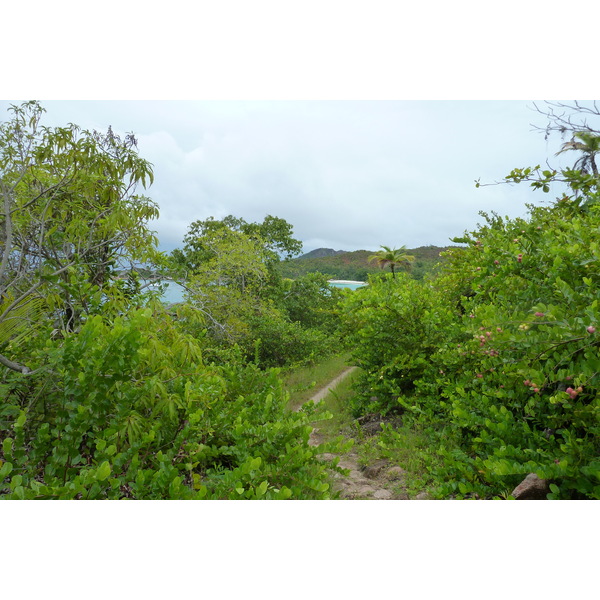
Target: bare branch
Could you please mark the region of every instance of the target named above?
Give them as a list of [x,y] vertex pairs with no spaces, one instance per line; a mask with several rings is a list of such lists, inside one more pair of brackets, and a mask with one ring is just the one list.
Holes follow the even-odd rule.
[[574,101],[572,104],[545,101],[546,109],[541,108],[534,102],[534,110],[548,119],[548,123],[545,127],[541,127],[531,124],[535,131],[545,132],[545,139],[547,140],[552,132],[559,132],[563,138],[568,134],[572,135],[577,132],[584,131],[595,134],[600,134],[600,131],[591,126],[587,121],[587,117],[600,117],[600,107],[595,100],[591,106],[587,106],[578,101]]
[[0,355],[0,364],[1,364],[10,369],[21,373],[26,374],[30,373],[31,371],[27,366],[21,365],[8,359],[1,354]]
[[[10,198],[8,192],[4,190],[4,186],[0,180],[0,192],[2,193],[4,201],[5,217],[4,225],[5,231],[5,239],[4,241],[5,245],[2,258],[0,265],[0,282],[3,282],[12,246],[13,233],[12,226],[12,220],[10,212]],[[0,288],[0,292],[4,292],[2,288]]]

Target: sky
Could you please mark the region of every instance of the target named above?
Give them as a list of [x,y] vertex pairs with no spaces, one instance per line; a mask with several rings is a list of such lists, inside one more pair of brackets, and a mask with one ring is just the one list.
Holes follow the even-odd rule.
[[[257,223],[269,215],[283,218],[293,226],[294,236],[302,241],[304,253],[323,246],[337,250],[377,249],[382,246],[413,248],[426,245],[444,246],[482,220],[478,211],[495,212],[513,217],[526,215],[526,202],[537,203],[549,200],[545,194],[531,190],[526,184],[475,187],[475,179],[489,184],[500,180],[516,167],[536,166],[549,158],[555,166],[561,161],[553,156],[560,145],[560,138],[545,139],[532,125],[544,127],[547,119],[534,110],[533,101],[418,101],[396,100],[162,101],[136,100],[114,101],[71,101],[43,100],[46,124],[56,126],[75,123],[86,129],[107,130],[108,126],[121,135],[133,131],[138,141],[139,155],[153,163],[155,182],[145,193],[160,206],[160,217],[149,226],[157,232],[162,251],[179,247],[191,222],[212,217],[218,219],[230,214]],[[2,118],[8,118],[7,106],[17,100],[0,102]]]

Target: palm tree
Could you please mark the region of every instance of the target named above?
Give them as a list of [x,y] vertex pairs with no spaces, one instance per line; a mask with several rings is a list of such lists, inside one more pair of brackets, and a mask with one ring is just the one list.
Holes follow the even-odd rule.
[[[563,144],[560,151],[555,154],[557,155],[569,150],[577,150],[582,152],[583,156],[578,159],[574,166],[587,174],[589,166],[594,176],[598,177],[598,170],[595,159],[596,154],[600,154],[600,135],[596,135],[590,132],[583,131],[575,133],[571,141]],[[575,141],[576,138],[582,141]]]
[[369,257],[369,261],[376,260],[380,268],[385,269],[388,265],[390,268],[393,276],[395,279],[395,268],[400,265],[408,265],[415,260],[414,256],[406,254],[406,247],[402,246],[396,250],[386,246],[381,246],[382,249],[376,254]]

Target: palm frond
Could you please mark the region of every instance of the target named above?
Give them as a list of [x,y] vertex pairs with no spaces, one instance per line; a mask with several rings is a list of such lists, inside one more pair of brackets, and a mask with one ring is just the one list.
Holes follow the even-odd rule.
[[[10,340],[19,337],[28,333],[33,323],[38,322],[46,314],[46,304],[42,297],[34,296],[29,296],[14,307],[0,322],[0,344],[4,344]],[[5,296],[0,303],[0,314],[1,316],[15,299]]]

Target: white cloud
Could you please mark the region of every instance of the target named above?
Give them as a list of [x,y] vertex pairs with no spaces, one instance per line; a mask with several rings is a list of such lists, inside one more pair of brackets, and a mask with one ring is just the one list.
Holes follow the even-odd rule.
[[135,132],[141,155],[154,164],[155,182],[147,193],[160,205],[161,218],[153,225],[165,250],[179,246],[191,221],[230,214],[258,222],[268,214],[288,219],[307,251],[322,244],[337,249],[376,249],[382,244],[396,246],[442,245],[479,222],[478,210],[523,215],[525,201],[545,199],[540,195],[532,196],[527,187],[511,188],[507,186],[475,188],[474,179],[490,182],[503,178],[512,168],[542,163],[553,151],[539,134],[531,133],[531,121],[544,122],[525,102],[404,102],[400,101],[258,102],[157,102],[153,101],[85,102],[52,102],[47,105],[50,124],[78,123],[85,128],[105,129],[110,124],[116,132]]

